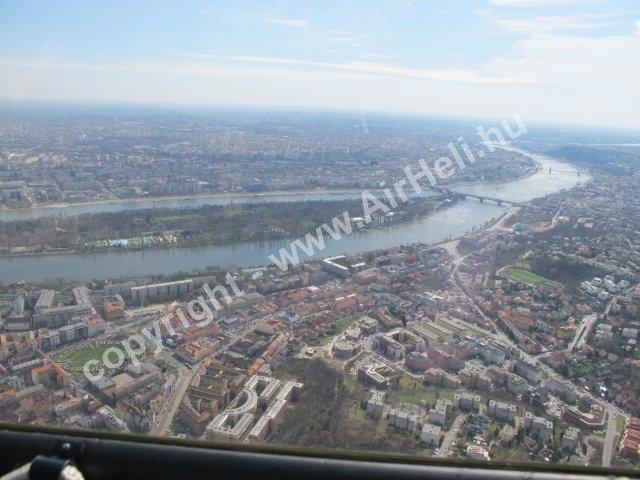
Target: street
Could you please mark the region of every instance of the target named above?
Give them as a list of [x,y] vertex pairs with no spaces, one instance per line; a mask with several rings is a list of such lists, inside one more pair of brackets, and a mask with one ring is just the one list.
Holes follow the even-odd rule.
[[446,457],[448,454],[452,445],[454,444],[458,433],[461,426],[466,420],[468,416],[467,414],[460,413],[456,417],[452,423],[451,428],[445,433],[444,438],[440,447],[438,451],[434,456],[441,457]]
[[616,419],[617,415],[613,412],[609,410],[608,413],[608,420],[605,441],[603,448],[602,465],[605,467],[610,467],[613,454],[615,436],[616,432]]

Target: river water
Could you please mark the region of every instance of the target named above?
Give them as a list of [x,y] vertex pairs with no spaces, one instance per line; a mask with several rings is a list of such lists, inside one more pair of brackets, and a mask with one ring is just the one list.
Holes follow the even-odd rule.
[[[89,254],[67,254],[0,258],[0,281],[10,283],[23,280],[34,282],[50,279],[61,279],[79,281],[130,276],[192,271],[214,265],[222,267],[264,265],[272,263],[269,256],[290,245],[288,240],[247,242],[230,245]],[[337,241],[327,238],[325,248],[318,257],[380,249],[417,242],[436,243],[465,233],[497,216],[507,208],[491,202],[481,203],[475,199],[470,198],[424,218],[383,229],[356,232]],[[520,151],[528,154],[540,164],[540,170],[529,177],[509,182],[490,184],[482,183],[457,187],[458,191],[482,196],[522,202],[566,189],[589,180],[589,176],[585,174],[578,175],[578,169],[562,161]],[[93,213],[164,206],[174,208],[194,207],[206,204],[223,204],[231,202],[231,197],[204,198],[157,201],[105,203],[67,207],[67,214]],[[335,200],[354,197],[358,194],[313,194],[284,195],[271,197],[233,196],[233,202],[295,201],[316,199]],[[60,213],[48,208],[24,212],[23,218]],[[0,220],[9,220],[0,214]]]

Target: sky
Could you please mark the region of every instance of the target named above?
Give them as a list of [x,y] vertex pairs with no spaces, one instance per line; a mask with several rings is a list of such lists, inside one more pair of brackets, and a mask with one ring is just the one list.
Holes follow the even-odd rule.
[[529,121],[640,129],[640,0],[451,0],[271,1],[161,0],[65,1],[0,0],[0,99],[19,100],[25,99],[157,103],[169,104],[315,108],[509,119],[514,113]]

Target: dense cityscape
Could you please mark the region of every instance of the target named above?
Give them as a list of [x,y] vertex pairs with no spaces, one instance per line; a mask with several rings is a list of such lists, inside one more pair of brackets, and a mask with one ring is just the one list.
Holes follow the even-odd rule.
[[[81,283],[61,270],[45,277],[0,279],[0,420],[5,422],[208,440],[377,451],[465,459],[635,467],[640,459],[640,319],[639,153],[636,147],[589,147],[584,138],[610,145],[637,142],[637,137],[611,131],[552,134],[541,128],[515,134],[470,122],[329,114],[222,112],[65,111],[50,115],[28,111],[5,112],[0,130],[0,216],[0,265],[0,273],[14,261],[91,261],[97,254],[122,255],[124,250],[180,252],[210,246],[263,242],[283,260],[281,246],[305,240],[302,258],[284,265],[269,261],[223,266],[212,261],[191,272],[179,267],[112,277],[88,266]],[[421,159],[431,166],[462,142],[483,158],[434,185],[422,179],[423,191],[394,204],[387,189]],[[484,217],[466,219],[462,232],[443,231],[437,242],[400,234],[435,221],[449,222],[466,209],[482,209]],[[317,242],[310,246],[308,232],[322,236],[345,212],[344,234],[360,247],[350,249],[333,231],[330,255]],[[389,205],[372,213],[363,200],[370,188],[371,202]],[[371,241],[393,234],[393,246]],[[177,199],[185,203],[144,203]]]
[[0,480],[141,478],[145,480],[222,478],[392,480],[628,480],[640,477],[640,17],[637,0],[161,0],[78,1],[0,0],[0,359]]
[[[266,113],[260,114],[219,111],[199,114],[157,108],[152,110],[104,111],[97,107],[86,111],[69,108],[49,112],[43,107],[34,107],[34,111],[6,111],[7,121],[0,124],[0,140],[3,150],[3,206],[10,208],[148,197],[160,197],[218,193],[379,188],[380,182],[397,180],[406,161],[449,155],[447,142],[469,131],[471,126],[454,122],[432,122],[426,131],[422,123],[401,117],[316,115],[301,113]],[[471,166],[450,181],[500,180],[521,175],[534,165],[518,155],[495,152],[492,157],[483,159],[482,165]],[[472,140],[477,143],[483,139],[475,136]]]

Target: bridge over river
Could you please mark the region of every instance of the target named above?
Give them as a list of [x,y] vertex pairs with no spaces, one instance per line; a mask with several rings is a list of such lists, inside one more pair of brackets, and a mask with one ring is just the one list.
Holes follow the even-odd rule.
[[[470,232],[504,213],[503,205],[518,205],[589,181],[589,175],[578,175],[571,165],[561,161],[520,150],[534,159],[543,167],[530,176],[509,182],[468,184],[454,189],[445,189],[438,192],[454,198],[474,198],[480,201],[462,201],[413,221],[399,223],[391,228],[358,231],[339,240],[327,239],[325,249],[312,258],[318,258],[346,253],[355,253],[382,249],[418,242],[434,244]],[[37,281],[60,278],[70,281],[88,281],[94,278],[114,278],[140,275],[171,274],[177,272],[203,271],[208,266],[231,268],[272,264],[271,255],[277,254],[280,248],[290,248],[291,239],[281,239],[181,248],[152,249],[84,254],[80,253],[6,257],[0,258],[0,282]],[[326,200],[344,199],[346,194],[313,193],[264,198],[244,197],[245,201],[261,202],[276,198],[283,201]],[[162,207],[181,208],[214,202],[228,205],[230,198],[180,200],[179,205],[162,203]],[[97,213],[95,209],[104,211],[105,204],[88,205],[93,210],[73,213]],[[132,203],[107,205],[117,210],[132,209]],[[26,216],[32,211],[4,212]],[[38,215],[46,214],[45,210],[59,211],[42,208]],[[358,193],[353,193],[348,198],[358,198]],[[153,208],[145,203],[144,208]],[[9,220],[0,216],[0,221]]]
[[434,187],[434,190],[447,195],[450,196],[463,199],[469,198],[473,198],[477,199],[482,203],[486,201],[490,201],[495,203],[500,206],[505,205],[510,205],[523,206],[524,203],[505,199],[482,195],[455,191],[450,189],[438,187]]

